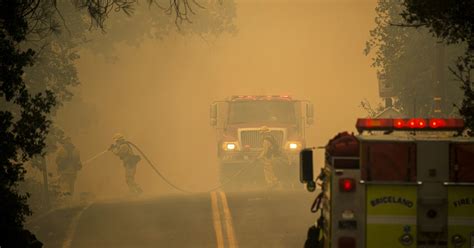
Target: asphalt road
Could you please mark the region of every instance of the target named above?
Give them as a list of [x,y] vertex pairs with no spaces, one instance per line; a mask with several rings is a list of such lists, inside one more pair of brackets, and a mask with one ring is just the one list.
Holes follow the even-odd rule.
[[191,195],[176,195],[151,198],[138,198],[104,202],[94,202],[73,207],[56,210],[29,223],[28,226],[47,247],[74,248],[113,247],[219,247],[302,247],[304,243],[307,229],[314,220],[315,216],[309,212],[309,208],[315,195],[302,191],[272,191],[233,192],[227,193],[220,191]]

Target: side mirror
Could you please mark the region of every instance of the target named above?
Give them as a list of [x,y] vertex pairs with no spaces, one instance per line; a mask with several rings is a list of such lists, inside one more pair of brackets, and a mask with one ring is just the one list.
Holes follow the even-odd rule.
[[306,124],[308,125],[312,125],[314,121],[314,115],[313,104],[311,103],[307,103],[306,106]]
[[308,191],[312,192],[315,190],[315,186],[313,170],[313,152],[312,148],[304,148],[300,153],[300,182],[306,184],[307,188]]
[[210,106],[210,125],[214,127],[217,125],[217,105],[218,104],[214,103]]

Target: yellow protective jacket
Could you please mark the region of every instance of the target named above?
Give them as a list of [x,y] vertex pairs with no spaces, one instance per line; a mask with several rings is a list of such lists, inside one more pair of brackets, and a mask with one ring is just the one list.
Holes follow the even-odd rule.
[[281,154],[281,152],[278,144],[275,138],[275,137],[270,134],[265,134],[263,137],[263,142],[262,147],[263,149],[260,155],[259,154],[259,158],[264,158],[269,159],[280,156]]
[[132,149],[130,145],[126,142],[122,142],[113,145],[111,151],[116,155],[123,161],[125,165],[132,166],[137,164],[141,159],[139,155],[134,154]]

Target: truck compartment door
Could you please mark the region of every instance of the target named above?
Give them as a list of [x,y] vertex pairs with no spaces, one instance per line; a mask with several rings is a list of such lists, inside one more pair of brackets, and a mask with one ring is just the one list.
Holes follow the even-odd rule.
[[459,247],[464,247],[469,248],[474,247],[474,143],[452,143],[450,146],[450,182],[445,183],[448,189],[448,239],[449,243],[448,247],[452,248]]
[[385,184],[371,183],[367,182],[366,191],[366,208],[367,212],[366,229],[366,248],[373,248],[386,247],[397,248],[417,247],[417,184]]
[[416,144],[411,142],[362,142],[361,146],[361,176],[362,180],[367,181],[394,182],[416,182]]

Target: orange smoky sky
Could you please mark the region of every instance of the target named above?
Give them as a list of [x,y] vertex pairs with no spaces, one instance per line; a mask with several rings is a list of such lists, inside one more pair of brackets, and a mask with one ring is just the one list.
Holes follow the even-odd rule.
[[[313,102],[316,116],[314,125],[309,128],[307,134],[307,143],[310,147],[323,145],[339,131],[353,131],[356,118],[366,116],[366,112],[359,106],[362,99],[367,99],[374,104],[379,102],[375,69],[370,67],[371,59],[363,54],[365,43],[369,38],[369,30],[374,27],[376,0],[242,0],[237,2],[235,25],[238,32],[212,37],[183,35],[172,33],[162,39],[146,39],[138,46],[119,44],[116,51],[117,61],[111,63],[87,50],[81,51],[81,58],[77,63],[81,84],[76,91],[83,101],[92,106],[97,120],[87,128],[77,129],[81,122],[71,123],[67,116],[75,115],[71,103],[65,105],[58,117],[79,148],[84,160],[105,149],[110,145],[114,133],[119,132],[142,148],[170,180],[186,188],[197,190],[204,190],[217,184],[218,171],[215,130],[209,125],[209,105],[230,95],[247,94],[286,94]],[[78,178],[78,190],[95,192],[99,195],[110,196],[120,195],[127,191],[121,162],[109,153],[84,167]],[[171,192],[170,188],[161,181],[143,161],[138,166],[137,180],[147,192],[156,193]],[[319,167],[322,162],[322,154],[319,150],[316,159]]]

